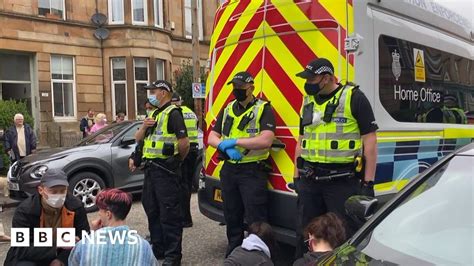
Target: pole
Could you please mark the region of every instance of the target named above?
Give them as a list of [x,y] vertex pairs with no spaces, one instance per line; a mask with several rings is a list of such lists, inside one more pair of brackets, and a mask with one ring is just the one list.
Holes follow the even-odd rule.
[[[192,50],[193,72],[193,82],[197,83],[201,83],[200,62],[199,31],[198,16],[198,11],[197,0],[191,0],[192,18]],[[202,103],[201,99],[194,99],[194,109],[195,113],[198,117],[198,123],[200,128],[203,129]]]

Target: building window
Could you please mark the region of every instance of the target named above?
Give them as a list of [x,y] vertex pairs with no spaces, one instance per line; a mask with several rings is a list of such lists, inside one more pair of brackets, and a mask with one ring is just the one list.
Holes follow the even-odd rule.
[[155,22],[155,26],[158,27],[163,28],[163,13],[164,15],[163,8],[163,0],[154,0],[154,10]]
[[[184,0],[184,7],[185,27],[185,36],[188,40],[192,38],[192,16],[191,1],[193,0]],[[198,11],[198,18],[199,38],[201,40],[203,40],[203,29],[202,8],[202,0],[194,0],[197,1]]]
[[51,58],[51,73],[52,93],[53,111],[54,117],[75,117],[75,92],[74,69],[74,59],[72,56],[52,55]]
[[126,58],[111,58],[112,72],[112,82],[113,106],[113,112],[116,116],[119,113],[123,113],[127,116],[128,115],[127,108],[128,97],[127,97],[126,74]]
[[148,91],[142,88],[148,84],[149,80],[148,64],[149,62],[147,58],[134,58],[134,80],[136,99],[136,109],[137,115],[145,115],[146,111],[144,105],[147,100],[148,95],[147,93]]
[[132,10],[132,24],[137,25],[146,25],[147,23],[147,0],[132,0],[132,6],[131,4]]
[[50,17],[54,18],[65,19],[64,4],[64,0],[39,0],[38,3],[38,12],[40,16]]
[[165,78],[165,60],[159,59],[157,59],[156,62],[156,74],[157,80],[164,80]]
[[109,24],[124,24],[124,4],[123,0],[108,0]]

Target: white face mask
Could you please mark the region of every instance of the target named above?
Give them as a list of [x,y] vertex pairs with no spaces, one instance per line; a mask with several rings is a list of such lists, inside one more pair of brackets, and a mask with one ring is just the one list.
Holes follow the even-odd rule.
[[61,208],[64,204],[66,198],[66,194],[47,194],[48,198],[46,199],[45,199],[47,204],[52,207],[55,208]]

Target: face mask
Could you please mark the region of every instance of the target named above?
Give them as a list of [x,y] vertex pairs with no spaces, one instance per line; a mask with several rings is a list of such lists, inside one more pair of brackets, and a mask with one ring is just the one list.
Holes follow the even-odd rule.
[[305,83],[304,88],[307,95],[315,96],[316,94],[320,92],[321,88],[319,84],[320,83],[313,84]]
[[55,208],[61,208],[64,204],[66,198],[66,194],[47,194],[48,199],[45,199],[47,204],[52,207]]
[[247,97],[246,92],[247,94],[247,90],[241,89],[233,89],[233,94],[236,100],[240,102],[244,101]]
[[155,95],[150,95],[149,97],[148,95],[148,100],[150,103],[151,104],[155,106],[159,106],[159,101],[156,97]]

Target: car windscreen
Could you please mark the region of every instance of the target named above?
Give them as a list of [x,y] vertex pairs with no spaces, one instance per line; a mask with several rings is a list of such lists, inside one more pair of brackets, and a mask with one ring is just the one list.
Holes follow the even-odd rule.
[[423,182],[395,209],[378,224],[372,232],[361,242],[357,248],[363,254],[375,260],[402,265],[473,265],[474,209],[473,195],[474,187],[474,156],[455,156],[435,171]]
[[77,146],[83,146],[107,143],[114,139],[114,137],[121,133],[122,132],[132,124],[127,122],[123,122],[121,123],[117,123],[107,126],[81,141]]

